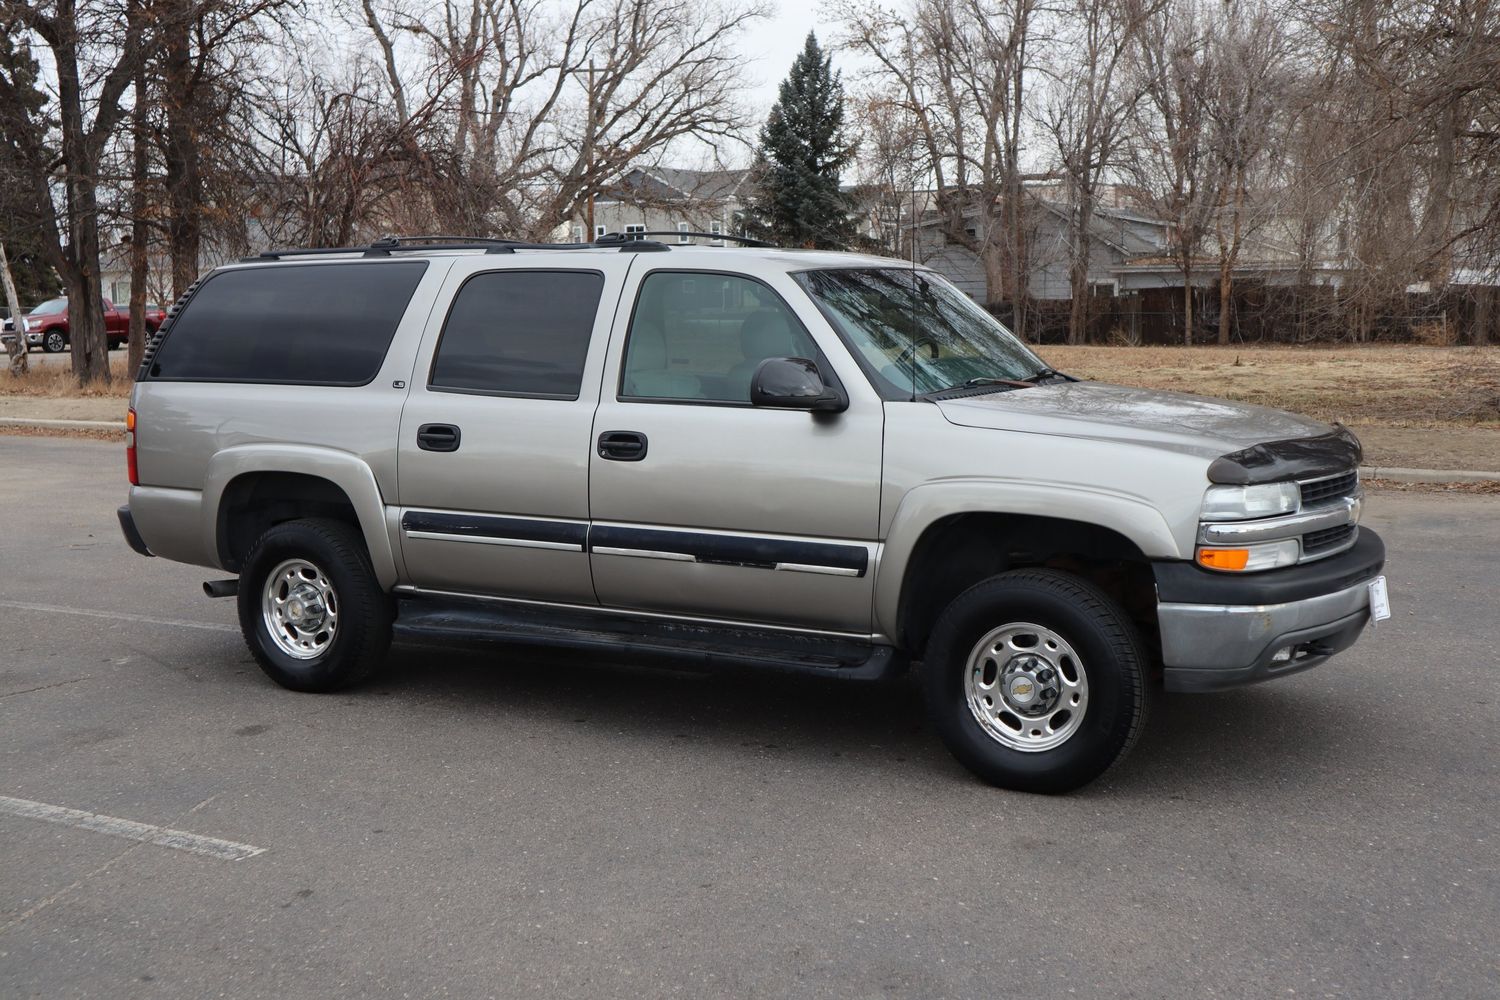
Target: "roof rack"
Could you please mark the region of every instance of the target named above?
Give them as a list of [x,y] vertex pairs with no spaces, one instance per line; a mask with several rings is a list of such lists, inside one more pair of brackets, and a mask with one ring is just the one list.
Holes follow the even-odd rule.
[[293,248],[274,250],[243,258],[242,262],[280,260],[286,257],[360,254],[364,257],[388,257],[397,252],[418,252],[436,250],[481,250],[490,254],[503,254],[526,250],[616,249],[622,252],[658,252],[670,250],[669,245],[653,240],[638,239],[636,234],[604,234],[592,242],[576,243],[547,243],[508,239],[445,235],[385,236],[368,245],[355,247]]
[[[627,238],[633,238],[641,236],[668,236],[704,238],[716,241],[730,241],[746,246],[764,248],[779,248],[778,244],[744,236],[738,236],[726,233],[708,233],[678,230],[668,231],[644,231],[627,234]],[[614,236],[619,234],[609,234]]]

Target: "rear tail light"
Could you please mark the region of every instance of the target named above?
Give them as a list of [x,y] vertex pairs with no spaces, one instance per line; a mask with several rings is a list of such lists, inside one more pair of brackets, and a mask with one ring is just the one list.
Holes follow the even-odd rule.
[[136,437],[136,411],[131,407],[127,412],[126,423],[126,448],[128,477],[130,485],[139,486],[139,478],[137,462]]

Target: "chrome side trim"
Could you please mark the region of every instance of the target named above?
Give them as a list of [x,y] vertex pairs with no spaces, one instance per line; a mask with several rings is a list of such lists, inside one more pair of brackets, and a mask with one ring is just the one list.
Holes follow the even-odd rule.
[[864,641],[884,645],[892,645],[890,638],[882,633],[861,633],[783,625],[758,621],[727,619],[702,616],[678,615],[623,608],[505,597],[435,589],[420,588],[413,585],[398,585],[392,589],[395,593],[447,597],[539,607],[544,607],[701,624],[748,628]]
[[773,568],[778,571],[783,571],[849,577],[859,577],[862,573],[857,569],[842,567],[792,563],[776,563]]
[[591,551],[595,554],[643,558],[661,560],[675,561],[696,562],[696,557],[691,554],[677,552],[604,546],[594,546]]
[[408,538],[472,543],[523,548],[557,550],[576,552],[584,552],[584,547],[580,544],[505,537],[457,534],[417,530],[405,530]]

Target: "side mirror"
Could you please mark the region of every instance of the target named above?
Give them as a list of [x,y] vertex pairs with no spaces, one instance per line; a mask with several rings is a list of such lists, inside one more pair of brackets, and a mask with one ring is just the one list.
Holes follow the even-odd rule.
[[800,358],[768,358],[758,366],[751,381],[750,401],[754,406],[803,410],[815,412],[842,412],[848,408],[848,398],[837,388],[825,384],[814,361]]

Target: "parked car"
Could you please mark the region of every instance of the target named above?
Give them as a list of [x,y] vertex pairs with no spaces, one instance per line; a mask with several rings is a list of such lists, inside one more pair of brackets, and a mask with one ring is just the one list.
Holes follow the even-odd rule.
[[363,680],[381,665],[392,637],[570,648],[595,658],[773,670],[849,679],[886,679],[916,662],[931,724],[955,756],[986,782],[1053,793],[1093,780],[1137,742],[1156,691],[1205,692],[1277,678],[1317,665],[1355,642],[1371,617],[1387,615],[1381,538],[1360,525],[1359,442],[1344,428],[1261,407],[1080,380],[1056,371],[934,271],[864,255],[604,239],[585,249],[479,242],[438,248],[389,240],[346,252],[290,252],[219,268],[193,288],[142,366],[128,413],[129,503],[118,510],[124,537],[137,552],[238,574],[204,584],[210,596],[234,596],[248,649],[272,680],[295,691],[332,691]]
[[[70,333],[68,300],[65,296],[44,301],[26,316],[28,346],[40,348],[48,353],[57,353],[68,349],[70,345]],[[129,308],[120,308],[106,298],[102,300],[108,347],[112,350],[124,345],[129,335]],[[148,306],[146,313],[146,331],[149,336],[159,327],[165,315],[162,311]]]

